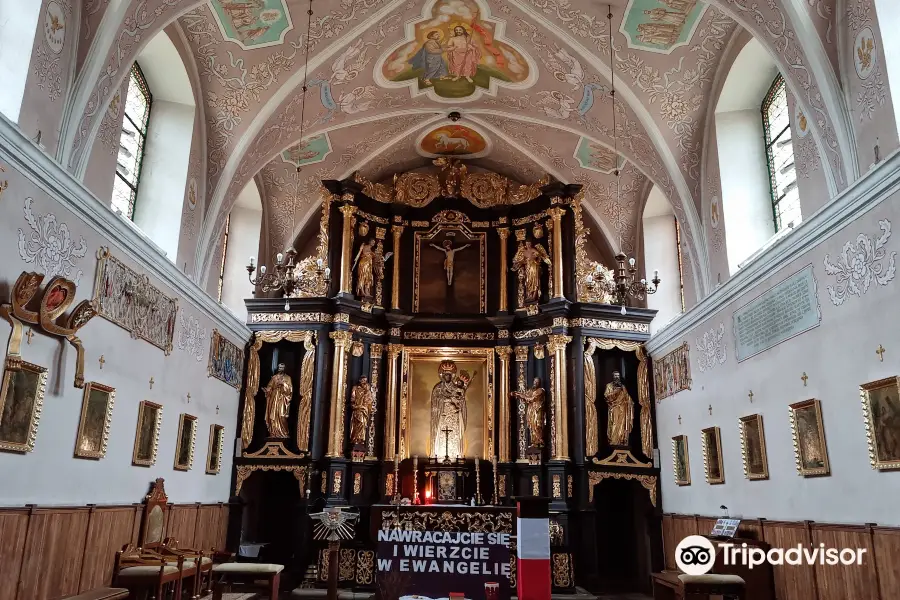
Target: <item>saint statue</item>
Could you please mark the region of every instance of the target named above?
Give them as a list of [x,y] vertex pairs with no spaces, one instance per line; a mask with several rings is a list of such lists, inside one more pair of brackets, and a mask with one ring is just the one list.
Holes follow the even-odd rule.
[[525,408],[526,422],[530,436],[530,446],[538,448],[543,447],[544,442],[543,437],[544,415],[546,399],[546,395],[545,391],[541,386],[541,379],[536,377],[533,381],[532,387],[524,392],[511,391],[510,396],[521,400],[525,402]]
[[290,376],[285,373],[285,364],[279,363],[276,373],[272,377],[265,388],[266,406],[265,420],[270,438],[285,438],[289,436],[288,423],[289,409],[293,390],[293,386]]
[[372,408],[374,392],[366,376],[362,376],[352,390],[351,395],[351,411],[350,442],[354,445],[365,445],[369,419]]
[[297,422],[297,442],[299,450],[308,450],[310,427],[310,419],[313,390],[313,385],[316,357],[316,341],[315,334],[310,332],[304,340],[304,351],[301,369],[299,397],[299,408]]
[[518,272],[520,280],[523,280],[524,290],[524,300],[526,304],[532,304],[539,301],[541,292],[540,285],[540,263],[551,265],[549,256],[541,244],[532,245],[531,240],[526,240],[518,249],[513,259],[513,270]]
[[452,287],[455,253],[464,249],[470,246],[470,244],[466,244],[460,247],[453,248],[451,239],[445,239],[441,247],[434,244],[429,244],[434,248],[444,253],[445,254],[444,265],[447,278],[447,285]]
[[604,395],[608,405],[608,435],[609,443],[613,446],[627,446],[629,437],[633,426],[634,416],[633,402],[625,387],[621,382],[620,373],[616,371],[613,375],[613,381],[607,384]]
[[358,253],[354,261],[354,267],[357,276],[356,287],[357,296],[362,300],[370,300],[374,298],[374,289],[375,279],[383,265],[375,250],[375,239],[370,239],[362,244]]
[[431,398],[431,426],[432,454],[437,457],[453,457],[462,456],[464,452],[464,438],[467,418],[466,405],[466,392],[472,378],[464,369],[457,374],[457,365],[451,360],[445,360],[440,363],[439,370],[440,379],[433,388]]

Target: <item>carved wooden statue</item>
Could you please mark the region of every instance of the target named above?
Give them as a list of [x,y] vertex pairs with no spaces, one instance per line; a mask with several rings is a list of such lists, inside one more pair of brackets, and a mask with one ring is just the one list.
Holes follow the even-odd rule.
[[356,445],[364,445],[366,442],[366,435],[373,402],[374,392],[366,376],[362,376],[352,390],[351,395],[351,416],[350,439],[351,444]]
[[523,280],[524,290],[524,303],[529,304],[537,303],[540,299],[541,292],[540,281],[540,266],[542,262],[551,266],[549,255],[541,244],[532,245],[531,240],[526,240],[518,249],[513,259],[513,270],[518,272],[519,278]]
[[266,404],[265,420],[270,438],[285,438],[289,436],[288,423],[288,417],[293,389],[293,385],[290,376],[285,373],[285,365],[281,363],[265,388]]
[[543,429],[545,418],[546,392],[541,386],[541,380],[535,377],[531,388],[523,392],[511,392],[510,396],[524,401],[526,406],[526,422],[530,436],[530,446],[540,448],[544,446]]
[[370,239],[362,244],[354,262],[354,268],[356,271],[356,294],[361,300],[368,301],[374,300],[375,292],[375,285],[376,277],[380,276],[380,271],[383,267],[383,260],[375,251],[375,239]]
[[604,395],[608,406],[608,435],[609,443],[613,446],[627,446],[629,437],[633,426],[634,416],[633,402],[621,380],[619,372],[613,372],[613,381],[607,384]]

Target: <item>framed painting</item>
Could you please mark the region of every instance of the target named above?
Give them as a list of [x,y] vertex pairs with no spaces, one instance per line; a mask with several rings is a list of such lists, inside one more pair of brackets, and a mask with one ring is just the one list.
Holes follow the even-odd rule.
[[721,444],[720,428],[716,427],[711,427],[701,430],[704,462],[704,469],[707,483],[713,485],[725,483]]
[[221,459],[224,446],[224,427],[213,423],[210,428],[206,469],[206,473],[215,475],[219,473],[221,468]]
[[822,476],[830,474],[830,469],[821,410],[821,402],[815,398],[790,405],[790,415],[795,454],[796,467],[800,476]]
[[688,443],[688,437],[685,435],[679,435],[672,438],[674,473],[676,484],[680,486],[687,486],[691,485],[689,458]]
[[182,412],[179,419],[179,428],[176,443],[174,470],[187,471],[192,467],[196,434],[196,425],[197,417]]
[[891,470],[900,469],[900,377],[894,376],[860,385],[860,396],[865,419],[871,467],[880,470]]
[[46,388],[47,372],[46,368],[23,361],[16,361],[13,367],[8,356],[0,390],[0,450],[24,453],[33,451]]
[[240,390],[243,376],[244,354],[243,350],[223,336],[214,328],[211,338],[211,345],[208,366],[208,376],[216,378],[235,388]]
[[104,457],[107,449],[110,422],[115,398],[115,389],[95,382],[87,382],[84,388],[80,418],[76,438],[75,451],[74,456],[80,458],[99,459]]
[[742,457],[745,477],[750,480],[764,480],[769,478],[766,448],[762,415],[754,414],[739,418],[741,435]]
[[137,426],[136,430],[132,464],[136,466],[152,466],[156,460],[158,448],[158,441],[162,418],[162,405],[147,401],[141,401],[139,406]]

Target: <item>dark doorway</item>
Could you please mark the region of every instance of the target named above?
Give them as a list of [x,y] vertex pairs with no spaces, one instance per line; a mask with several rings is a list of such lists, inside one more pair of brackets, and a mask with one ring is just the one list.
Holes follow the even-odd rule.
[[651,554],[649,523],[653,512],[648,493],[636,480],[604,479],[594,490],[595,497],[599,593],[611,593],[650,592]]

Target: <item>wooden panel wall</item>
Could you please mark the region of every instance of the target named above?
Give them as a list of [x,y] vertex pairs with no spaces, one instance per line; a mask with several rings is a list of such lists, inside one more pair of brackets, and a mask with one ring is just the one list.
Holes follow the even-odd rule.
[[[0,600],[53,600],[111,584],[115,553],[128,543],[137,544],[143,510],[142,504],[111,506],[0,508]],[[228,522],[229,504],[209,504],[169,505],[166,536],[176,537],[181,547],[197,547],[205,549],[224,549]]]
[[[762,519],[747,519],[742,521],[738,536],[761,540],[773,547],[786,549],[800,545],[811,548],[840,548],[866,549],[862,565],[786,565],[773,567],[777,600],[891,600],[900,597],[900,528],[803,522],[773,521]],[[663,519],[663,539],[666,569],[675,569],[674,552],[679,541],[688,535],[709,533],[715,518],[693,515],[664,514]]]

